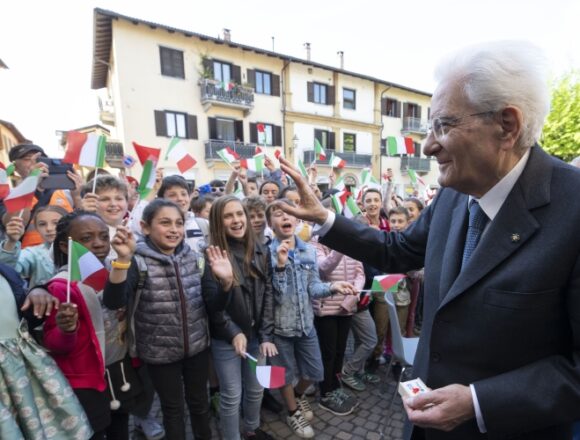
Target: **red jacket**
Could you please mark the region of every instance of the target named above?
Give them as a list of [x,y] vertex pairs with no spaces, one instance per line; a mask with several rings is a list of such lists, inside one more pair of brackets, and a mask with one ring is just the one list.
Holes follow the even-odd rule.
[[[53,357],[73,388],[86,388],[104,391],[106,387],[103,355],[94,329],[89,310],[76,282],[71,282],[70,297],[71,302],[77,305],[79,314],[77,330],[72,333],[66,333],[61,331],[56,324],[56,310],[47,318],[44,324],[44,346],[50,350]],[[66,302],[67,280],[57,278],[48,282],[48,291],[62,302]]]

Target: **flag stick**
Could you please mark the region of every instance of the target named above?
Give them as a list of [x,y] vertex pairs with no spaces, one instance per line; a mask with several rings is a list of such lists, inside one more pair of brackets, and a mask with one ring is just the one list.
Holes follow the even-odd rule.
[[19,216],[17,217],[22,219],[23,218],[24,210],[25,209],[21,209],[18,215]]
[[71,272],[72,250],[72,239],[70,236],[68,239],[68,253],[67,257],[68,261],[67,280],[67,303],[70,303],[70,292],[71,276]]
[[98,168],[99,167],[95,168],[95,174],[93,180],[93,184],[92,193],[95,194],[96,188],[97,179],[98,175]]
[[246,352],[242,353],[248,358],[252,360],[257,363],[258,361],[257,359],[248,353]]

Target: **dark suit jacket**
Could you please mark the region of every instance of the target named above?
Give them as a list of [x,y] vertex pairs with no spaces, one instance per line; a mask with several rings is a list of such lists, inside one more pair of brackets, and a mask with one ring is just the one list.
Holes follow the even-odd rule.
[[460,271],[468,217],[468,196],[445,187],[413,226],[401,234],[376,231],[338,216],[332,228],[321,240],[325,245],[391,273],[402,273],[425,266],[424,322],[413,373],[431,387],[438,388],[452,383],[474,384],[488,433],[480,435],[475,418],[449,433],[433,430],[425,430],[426,439],[452,439],[509,438],[557,440],[571,438],[571,422],[580,418],[580,204],[580,174],[579,170],[550,157],[538,147],[533,147],[526,167],[464,269]]

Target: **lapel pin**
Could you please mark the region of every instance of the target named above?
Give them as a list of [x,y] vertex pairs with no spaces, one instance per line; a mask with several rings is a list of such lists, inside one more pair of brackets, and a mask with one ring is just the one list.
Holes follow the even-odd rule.
[[511,241],[512,243],[516,243],[520,241],[521,238],[519,234],[518,233],[514,233],[512,234],[511,235]]

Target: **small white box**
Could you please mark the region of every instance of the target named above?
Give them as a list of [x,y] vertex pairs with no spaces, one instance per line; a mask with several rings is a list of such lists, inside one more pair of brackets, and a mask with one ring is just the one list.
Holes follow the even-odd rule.
[[417,378],[412,380],[400,383],[399,386],[398,391],[402,398],[414,397],[415,396],[429,391],[428,387],[424,384],[420,378]]

